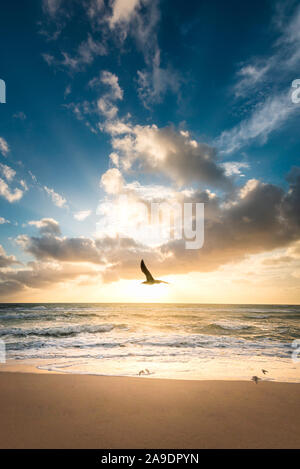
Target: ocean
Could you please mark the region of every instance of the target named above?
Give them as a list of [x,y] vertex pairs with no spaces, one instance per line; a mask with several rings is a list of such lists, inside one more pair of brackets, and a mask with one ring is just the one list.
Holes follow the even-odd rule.
[[[139,372],[147,369],[143,375],[148,378],[195,379],[218,379],[249,380],[254,374],[266,380],[289,382],[300,382],[300,353],[297,360],[297,346],[300,350],[300,306],[280,305],[147,304],[52,304],[0,304],[0,341],[6,347],[6,363],[29,364],[43,370],[70,373],[125,376],[138,376]],[[262,368],[269,372],[263,375]]]

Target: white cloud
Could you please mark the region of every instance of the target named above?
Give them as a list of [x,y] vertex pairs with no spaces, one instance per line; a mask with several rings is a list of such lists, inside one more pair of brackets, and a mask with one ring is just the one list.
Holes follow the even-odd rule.
[[277,8],[277,14],[273,20],[277,30],[278,38],[272,45],[272,52],[269,56],[255,57],[250,61],[241,65],[237,73],[237,80],[232,90],[236,97],[246,99],[246,105],[252,114],[231,130],[223,132],[218,141],[225,153],[229,153],[238,149],[254,140],[259,138],[262,142],[266,141],[270,133],[282,127],[291,116],[296,114],[299,108],[292,103],[287,88],[291,86],[292,74],[297,78],[300,62],[300,4],[283,3]]
[[99,86],[101,83],[109,86],[109,91],[99,98],[97,102],[97,107],[100,112],[109,120],[115,118],[118,112],[118,108],[113,102],[117,100],[123,100],[123,91],[119,85],[118,78],[116,75],[108,71],[102,71],[99,78],[97,77],[93,79],[89,82],[89,86],[92,87]]
[[44,186],[44,189],[46,192],[51,198],[53,202],[56,206],[61,208],[65,206],[66,206],[66,199],[62,196],[54,191],[53,189],[46,186]]
[[105,46],[100,42],[94,40],[90,33],[87,38],[87,39],[80,44],[77,51],[77,54],[73,57],[68,53],[63,51],[62,53],[64,60],[60,62],[59,61],[55,61],[56,64],[60,64],[70,69],[75,70],[79,68],[84,65],[88,65],[92,63],[97,56],[103,56],[107,54],[107,50]]
[[3,156],[6,156],[10,150],[7,142],[3,137],[0,137],[0,154],[1,152]]
[[102,175],[101,179],[100,184],[108,194],[117,194],[121,192],[123,188],[124,184],[124,180],[122,175],[120,171],[116,168],[112,168],[107,171]]
[[92,211],[90,210],[82,210],[84,211],[79,211],[75,213],[74,214],[74,218],[78,221],[83,221],[91,215]]
[[122,100],[123,98],[123,90],[120,88],[118,78],[116,75],[108,71],[103,71],[101,74],[101,81],[102,83],[110,86],[111,88],[111,94],[110,92],[111,99],[118,100]]
[[23,187],[24,191],[27,191],[28,190],[28,186],[25,180],[21,179],[20,181],[20,185]]
[[0,224],[7,224],[5,223],[9,224],[11,222],[9,220],[5,219],[5,218],[0,216]]
[[15,202],[19,200],[23,197],[23,191],[17,188],[12,191],[10,189],[8,185],[4,180],[0,178],[0,196],[4,197],[7,201],[11,203]]
[[247,169],[249,168],[249,164],[245,162],[240,162],[233,161],[229,162],[226,162],[221,165],[224,167],[226,176],[238,175],[243,176],[245,176],[244,175],[241,170],[242,169]]
[[140,0],[111,0],[112,10],[112,15],[109,21],[110,27],[114,28],[117,23],[123,22],[128,23],[131,19],[136,9],[140,4]]
[[250,193],[256,190],[262,183],[256,179],[251,179],[246,182],[246,184],[240,189],[239,194],[241,199],[245,199],[249,194]]
[[261,139],[264,143],[268,138],[269,134],[274,131],[283,126],[289,118],[299,112],[299,108],[292,103],[289,92],[286,92],[279,95],[270,96],[265,102],[256,106],[250,117],[242,121],[236,126],[229,130],[223,131],[219,138],[216,141],[217,146],[221,148],[224,153],[230,153],[238,150],[242,147],[249,144],[256,139]]
[[242,67],[237,74],[239,79],[237,83],[235,84],[234,89],[235,94],[237,97],[246,96],[250,89],[251,89],[260,82],[264,79],[267,73],[271,67],[271,63],[264,63],[262,64],[254,64],[242,66]]
[[83,68],[86,65],[90,65],[94,61],[97,56],[103,56],[107,54],[107,50],[105,45],[98,41],[94,40],[91,34],[88,34],[87,39],[81,42],[78,47],[77,52],[73,55],[65,51],[61,52],[63,59],[59,60],[52,55],[45,53],[41,54],[43,58],[49,66],[56,66],[60,67],[62,66],[71,70],[76,71]]
[[37,183],[37,179],[35,175],[29,170],[28,172],[32,179],[34,183]]
[[28,222],[28,225],[30,225],[34,226],[38,228],[41,234],[46,234],[57,235],[61,234],[59,223],[54,219],[52,218],[44,218],[40,220],[33,220]]
[[287,22],[283,8],[275,19],[275,23],[280,34],[279,38],[273,43],[273,54],[268,57],[255,57],[252,61],[247,64],[243,64],[237,73],[238,80],[234,87],[234,91],[237,97],[245,97],[254,89],[257,96],[258,85],[266,86],[266,81],[272,83],[287,79],[285,75],[287,71],[296,71],[300,63],[300,54],[299,50],[300,46],[300,7],[298,4],[294,9]]
[[157,0],[111,0],[112,14],[108,19],[109,26],[119,37],[123,42],[129,34],[135,39],[138,48],[142,51],[145,60],[146,68],[142,70],[138,70],[138,93],[141,100],[146,108],[150,104],[160,102],[164,94],[170,89],[174,94],[178,92],[180,84],[179,74],[170,67],[163,67],[161,63],[160,50],[158,45],[157,34],[155,30],[159,21],[160,17]]
[[112,145],[116,153],[119,156],[118,161],[119,167],[124,171],[134,170],[166,176],[180,185],[196,181],[221,187],[230,187],[230,180],[225,176],[225,172],[222,166],[218,164],[216,152],[213,148],[203,143],[194,141],[188,136],[182,134],[171,127],[159,128],[155,125],[135,126],[116,121],[108,124],[104,129],[112,133]]
[[78,50],[78,59],[79,63],[88,64],[92,63],[95,57],[98,56],[102,56],[107,54],[107,50],[103,44],[99,42],[94,40],[92,36],[89,34],[87,39],[80,44]]
[[116,116],[118,112],[118,107],[112,104],[108,98],[106,97],[101,97],[97,102],[97,106],[99,110],[106,118],[110,120],[116,117]]
[[139,87],[138,90],[139,96],[145,106],[152,103],[160,102],[168,90],[170,90],[174,93],[178,92],[180,84],[180,79],[178,73],[171,69],[163,69],[160,64],[160,52],[157,47],[149,70],[138,71],[138,83]]
[[9,181],[11,181],[14,177],[16,175],[16,171],[10,167],[4,164],[0,163],[0,171],[5,178]]

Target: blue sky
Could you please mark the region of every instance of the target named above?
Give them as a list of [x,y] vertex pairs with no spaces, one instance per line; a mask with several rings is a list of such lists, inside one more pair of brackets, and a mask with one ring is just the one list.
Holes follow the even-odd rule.
[[[191,191],[194,201],[208,203],[208,226],[217,245],[208,248],[219,260],[213,262],[203,250],[195,262],[188,261],[178,274],[214,272],[233,261],[242,263],[247,256],[273,252],[274,259],[289,258],[284,284],[292,290],[292,298],[299,298],[297,289],[299,222],[297,212],[299,196],[300,105],[291,102],[292,81],[300,77],[300,3],[295,1],[283,2],[192,2],[157,0],[31,0],[26,2],[7,2],[1,7],[0,50],[1,57],[0,78],[6,81],[6,104],[0,104],[0,168],[1,172],[0,199],[2,269],[0,290],[5,300],[36,298],[52,299],[52,288],[65,288],[69,281],[75,287],[96,278],[103,285],[136,277],[132,267],[133,260],[148,252],[141,242],[130,250],[130,260],[125,247],[119,247],[120,263],[115,260],[115,247],[109,249],[103,240],[107,233],[101,232],[107,201],[114,202],[121,193],[149,202],[165,189],[176,200]],[[235,247],[225,246],[226,255],[220,255],[219,237],[214,237],[220,226],[228,227],[227,218],[248,220],[251,241],[237,222]],[[178,246],[168,245],[167,249],[159,247],[153,262],[166,275],[176,275],[175,266],[167,260],[173,257],[181,259]],[[266,214],[250,216],[243,200],[256,198],[261,208],[266,204]],[[61,279],[49,278],[40,283],[35,280],[46,267],[62,271]],[[260,223],[268,214],[267,197],[275,214],[268,228]],[[290,229],[281,237],[281,227],[276,224],[280,217],[286,217],[284,225]],[[100,260],[98,239],[107,255]],[[273,229],[274,237],[266,239],[265,232]],[[220,239],[232,236],[227,229]],[[83,252],[88,247],[92,252],[85,257]],[[228,214],[228,207],[238,212]],[[260,297],[269,299],[268,291]],[[214,194],[206,200],[207,193]]]

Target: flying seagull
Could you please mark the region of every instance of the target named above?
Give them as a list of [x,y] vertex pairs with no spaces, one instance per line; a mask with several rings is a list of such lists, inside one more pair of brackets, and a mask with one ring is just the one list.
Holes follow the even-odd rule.
[[263,374],[269,373],[268,372],[268,371],[264,369],[261,370]]
[[144,262],[144,260],[142,260],[141,263],[141,269],[143,273],[144,273],[146,277],[146,281],[145,281],[141,283],[150,285],[164,283],[166,284],[169,283],[161,280],[155,280],[150,272],[147,268]]

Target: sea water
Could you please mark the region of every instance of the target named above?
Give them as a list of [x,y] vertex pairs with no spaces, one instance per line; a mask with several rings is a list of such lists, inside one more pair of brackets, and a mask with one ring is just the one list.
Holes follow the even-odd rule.
[[[230,379],[247,380],[256,375],[266,380],[300,382],[300,352],[298,361],[297,349],[300,345],[300,306],[282,305],[229,305],[183,304],[53,304],[0,304],[0,338],[5,344],[7,363],[30,364],[42,369],[56,372],[127,376],[137,376],[141,370],[149,370],[142,375],[151,378],[200,379]],[[269,373],[263,374],[261,369],[266,369]]]

